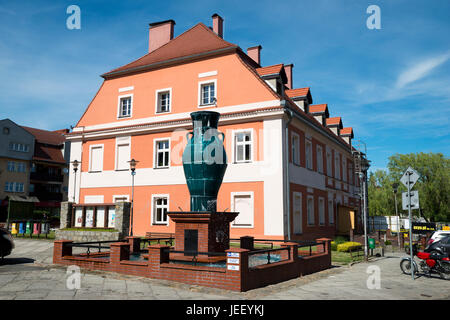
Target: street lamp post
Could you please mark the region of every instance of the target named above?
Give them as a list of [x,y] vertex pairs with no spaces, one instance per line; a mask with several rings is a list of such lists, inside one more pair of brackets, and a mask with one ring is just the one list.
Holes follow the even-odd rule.
[[131,203],[130,222],[130,229],[129,236],[133,236],[133,213],[134,207],[133,209],[134,201],[134,177],[136,173],[135,171],[137,163],[139,162],[134,159],[130,159],[132,160],[127,162],[130,164],[130,168],[132,177],[132,192]]
[[368,246],[367,225],[367,221],[368,219],[367,214],[366,185],[367,171],[370,165],[369,166],[369,161],[361,156],[361,173],[362,183],[361,185],[363,189],[363,203],[364,225],[364,236],[365,246],[364,252],[366,262],[368,259]]
[[79,164],[78,160],[73,160],[75,161],[71,162],[73,167],[74,175],[74,184],[73,199],[73,203],[75,203],[76,186],[76,173],[78,169]]

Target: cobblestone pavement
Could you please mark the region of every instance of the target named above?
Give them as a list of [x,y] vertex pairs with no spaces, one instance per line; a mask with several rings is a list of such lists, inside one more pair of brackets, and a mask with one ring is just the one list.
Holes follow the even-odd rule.
[[[413,281],[410,276],[402,274],[399,265],[401,253],[390,253],[385,257],[365,263],[359,263],[350,267],[339,266],[314,274],[243,293],[183,284],[179,283],[96,271],[82,271],[80,289],[69,290],[66,285],[68,275],[66,267],[52,265],[53,242],[44,240],[15,239],[16,247],[12,255],[8,256],[0,266],[0,300],[11,299],[124,299],[132,299],[219,300],[240,299],[290,300],[367,299],[450,299],[450,281],[441,279],[436,276],[429,278],[422,276]],[[367,281],[370,274],[366,271],[374,266],[380,271],[381,281],[380,289],[368,289]]]

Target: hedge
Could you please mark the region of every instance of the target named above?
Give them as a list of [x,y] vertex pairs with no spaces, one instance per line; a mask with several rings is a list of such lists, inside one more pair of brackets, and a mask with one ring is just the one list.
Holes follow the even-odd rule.
[[362,247],[362,245],[360,243],[356,242],[344,242],[346,243],[338,244],[337,247],[337,251],[342,252],[349,252],[350,250],[352,251],[363,248]]

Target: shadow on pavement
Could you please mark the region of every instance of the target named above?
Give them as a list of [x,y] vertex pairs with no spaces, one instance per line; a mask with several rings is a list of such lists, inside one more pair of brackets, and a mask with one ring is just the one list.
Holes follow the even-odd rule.
[[6,258],[0,259],[0,266],[5,265],[14,265],[21,264],[34,263],[35,260],[34,259],[26,258],[10,258],[4,257]]

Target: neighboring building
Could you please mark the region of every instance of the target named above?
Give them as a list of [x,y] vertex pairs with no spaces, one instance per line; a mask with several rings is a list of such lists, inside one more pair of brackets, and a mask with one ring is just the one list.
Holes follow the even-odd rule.
[[35,209],[44,210],[55,215],[59,213],[61,201],[67,201],[67,184],[68,180],[67,169],[70,149],[64,135],[70,130],[49,131],[21,126],[8,119],[0,120],[1,137],[0,142],[0,221],[6,221],[8,201],[9,197],[15,201],[33,201]]
[[174,232],[174,225],[167,216],[167,211],[189,210],[189,193],[182,168],[181,155],[186,143],[186,134],[192,127],[190,112],[201,110],[210,110],[222,113],[218,129],[225,134],[225,147],[228,157],[228,166],[218,197],[218,210],[239,211],[239,215],[231,225],[231,238],[247,235],[268,239],[311,239],[323,236],[333,237],[338,229],[339,218],[354,212],[359,226],[360,201],[356,188],[358,184],[353,168],[352,147],[353,129],[344,127],[340,117],[330,117],[327,104],[314,105],[310,88],[293,88],[292,65],[279,64],[262,68],[261,59],[261,46],[250,47],[245,53],[239,46],[223,40],[223,19],[215,13],[212,29],[200,23],[175,38],[173,34],[175,22],[171,20],[149,24],[149,52],[137,60],[102,75],[104,82],[73,130],[66,138],[71,141],[71,161],[82,161],[76,173],[70,169],[69,194],[74,194],[76,203],[86,205],[87,209],[76,212],[75,220],[83,227],[103,227],[105,211],[88,205],[102,203],[106,205],[119,201],[131,201],[131,178],[128,161],[133,158],[138,161],[135,178],[133,228],[135,235],[143,235],[147,232]]

